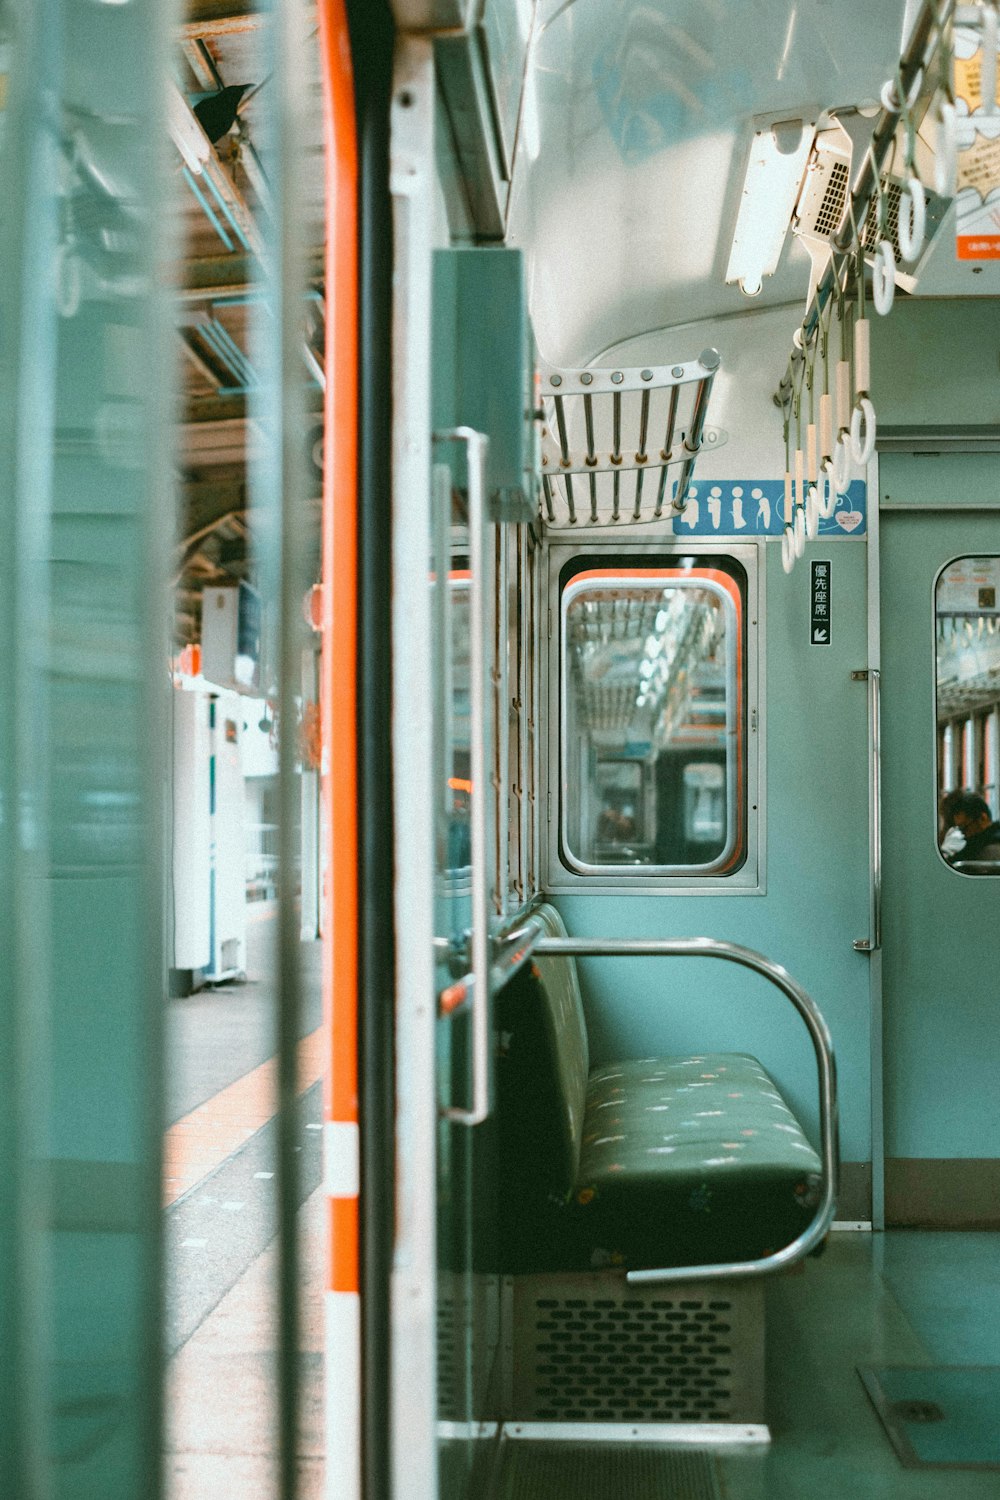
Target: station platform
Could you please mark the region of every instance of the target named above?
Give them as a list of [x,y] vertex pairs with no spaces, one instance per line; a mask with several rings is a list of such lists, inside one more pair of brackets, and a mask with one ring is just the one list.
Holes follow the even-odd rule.
[[[167,1001],[168,1109],[164,1148],[167,1391],[166,1500],[258,1500],[276,1494],[277,1418],[275,1368],[277,1342],[276,1141],[275,973],[276,905],[267,902],[248,909],[247,980]],[[302,1267],[301,1336],[301,1497],[309,1500],[323,1493],[323,1231],[321,1191],[322,1077],[320,943],[302,944],[303,1009],[299,1051],[300,1226]]]
[[[167,1375],[166,1500],[268,1500],[277,1493],[276,1422],[274,1371],[277,1330],[274,1308],[278,1248],[273,1241],[240,1276],[229,1291],[170,1360]],[[301,1358],[300,1500],[322,1500],[324,1472],[323,1447],[323,1257],[322,1194],[316,1190],[302,1208],[300,1219],[302,1265]]]

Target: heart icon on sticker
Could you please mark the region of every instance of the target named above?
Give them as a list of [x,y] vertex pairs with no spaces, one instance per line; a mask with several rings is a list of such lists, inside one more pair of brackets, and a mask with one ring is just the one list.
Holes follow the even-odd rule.
[[854,510],[849,511],[841,511],[836,513],[836,521],[845,531],[852,532],[860,526],[863,520],[863,515],[860,511]]

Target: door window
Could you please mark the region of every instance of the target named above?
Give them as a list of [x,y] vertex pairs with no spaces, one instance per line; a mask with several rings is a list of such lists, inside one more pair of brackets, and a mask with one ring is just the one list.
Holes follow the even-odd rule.
[[580,874],[636,873],[636,866],[656,875],[729,875],[745,858],[745,738],[744,625],[745,573],[733,559],[715,557],[675,560],[671,566],[597,567],[580,558],[564,582],[561,597],[562,858],[569,868]]
[[937,774],[939,818],[938,837],[941,856],[957,872],[968,875],[1000,875],[1000,801],[998,797],[998,721],[1000,717],[1000,556],[966,556],[951,561],[938,576],[935,592]]

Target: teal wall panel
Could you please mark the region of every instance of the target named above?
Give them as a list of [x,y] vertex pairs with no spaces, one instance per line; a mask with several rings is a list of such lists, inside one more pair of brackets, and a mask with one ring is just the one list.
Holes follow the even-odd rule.
[[[867,697],[865,684],[851,681],[851,671],[866,665],[866,546],[861,542],[811,543],[790,578],[782,573],[778,546],[767,545],[766,629],[761,642],[766,661],[765,723],[766,839],[766,894],[562,896],[557,901],[572,934],[650,937],[705,936],[746,945],[783,964],[816,1000],[832,1030],[840,1078],[843,1158],[864,1161],[870,1156],[869,960],[852,949],[853,939],[868,936],[868,822]],[[777,990],[755,975],[719,961],[682,959],[587,960],[582,969],[595,1059],[722,1048],[754,1052],[772,1073],[815,1139],[817,1127],[814,1053],[802,1022]],[[809,646],[809,557],[829,558],[833,564],[833,645]]]
[[523,254],[520,250],[496,247],[437,249],[434,254],[434,329],[432,419],[435,431],[465,425],[488,435],[487,498],[495,520],[528,520],[534,515],[532,470],[535,466],[531,342],[525,295]]
[[964,454],[921,454],[893,453],[881,456],[879,464],[879,482],[880,502],[883,506],[903,505],[942,509],[970,505],[1000,505],[1000,456],[994,453]]
[[1000,349],[1000,302],[996,299],[979,297],[965,300],[898,298],[888,318],[871,317],[872,341],[872,397],[880,426],[956,426],[1000,422],[1000,384],[997,377],[997,362]]

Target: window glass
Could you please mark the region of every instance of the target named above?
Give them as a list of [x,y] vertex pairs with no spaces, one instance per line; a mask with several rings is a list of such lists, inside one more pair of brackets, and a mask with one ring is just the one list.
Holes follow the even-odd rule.
[[945,566],[938,578],[935,594],[937,769],[940,851],[946,862],[961,873],[971,875],[1000,875],[1000,806],[997,768],[1000,679],[1000,557],[962,557]]
[[663,566],[596,566],[596,560],[578,559],[563,573],[561,599],[561,663],[562,857],[568,867],[580,873],[607,873],[610,868],[660,875],[727,874],[738,868],[745,856],[744,637],[745,574],[736,562],[716,556],[681,558]]

